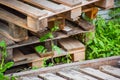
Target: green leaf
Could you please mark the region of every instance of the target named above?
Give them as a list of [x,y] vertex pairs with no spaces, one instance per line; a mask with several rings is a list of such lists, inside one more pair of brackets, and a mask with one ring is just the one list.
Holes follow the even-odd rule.
[[45,53],[45,50],[44,46],[38,46],[34,48],[36,49],[35,50],[39,53]]
[[0,72],[0,80],[4,80],[4,74]]
[[51,32],[49,32],[40,38],[40,42],[43,42],[49,38],[54,38]]
[[0,71],[0,72],[4,72],[8,69],[12,67],[14,64],[14,62],[6,62],[8,63],[4,64],[4,66]]
[[52,49],[58,53],[59,55],[61,52],[61,51],[59,47],[55,45],[54,46],[53,44]]
[[1,41],[0,43],[0,47],[1,47],[5,48],[6,46],[6,45],[5,41]]

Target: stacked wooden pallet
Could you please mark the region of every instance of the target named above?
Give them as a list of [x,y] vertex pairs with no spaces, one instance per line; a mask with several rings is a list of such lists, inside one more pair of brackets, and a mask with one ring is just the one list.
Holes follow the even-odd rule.
[[20,77],[18,80],[34,80],[32,79],[39,80],[120,80],[120,69],[118,65],[118,60],[119,62],[120,58],[119,56],[115,56],[117,57],[104,58],[93,60],[92,60],[81,62],[74,63],[70,64],[60,65],[56,66],[43,69],[34,70],[23,72],[13,74]]
[[[10,50],[10,55],[11,55],[10,59],[14,59],[12,58],[18,55],[18,54],[13,55],[12,53],[17,51],[13,50],[15,49],[26,45],[36,44],[34,43],[39,43],[39,37],[47,31],[49,27],[50,28],[53,27],[58,20],[60,22],[59,26],[61,30],[56,32],[57,36],[53,39],[58,39],[65,38],[76,34],[88,32],[94,30],[94,26],[87,22],[81,19],[79,19],[79,17],[83,11],[84,12],[87,14],[91,13],[88,15],[90,18],[94,18],[96,16],[97,10],[96,5],[106,8],[107,8],[111,5],[107,6],[108,2],[108,0],[67,0],[0,0],[0,34],[5,35],[1,37],[1,40],[5,40],[8,43],[10,42],[11,45],[8,45],[6,49]],[[72,22],[68,22],[67,23],[66,19],[72,21]],[[105,3],[97,5],[99,4],[96,2]],[[23,56],[21,53],[19,55]],[[22,59],[25,60],[26,60],[26,58]],[[72,25],[74,24],[78,24],[76,25]],[[18,58],[18,60],[22,60],[20,59]],[[49,38],[48,40],[45,41],[49,41]],[[35,53],[34,57],[36,55]],[[83,52],[85,49],[82,51]],[[39,58],[38,55],[37,57]],[[74,22],[73,24],[73,20]],[[29,58],[31,58],[30,56]],[[77,57],[77,54],[76,55]],[[30,60],[29,61],[30,63]]]

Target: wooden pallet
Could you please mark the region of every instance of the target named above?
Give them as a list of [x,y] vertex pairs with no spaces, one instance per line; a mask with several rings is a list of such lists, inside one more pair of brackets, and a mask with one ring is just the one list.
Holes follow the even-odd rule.
[[[17,49],[17,51],[15,48],[13,55],[13,59],[15,63],[14,66],[16,66],[24,64],[28,64],[33,67],[42,67],[43,61],[45,58],[48,59],[49,59],[53,56],[44,57],[40,57],[37,53],[26,54]],[[53,58],[65,56],[69,54],[71,55],[72,59],[72,61],[78,61],[86,59],[85,58],[85,47],[84,49],[80,49],[75,51],[68,52],[62,49],[61,50],[61,54],[55,53],[53,57]]]
[[61,65],[50,67],[42,69],[34,70],[24,72],[16,73],[13,75],[20,76],[20,77],[21,80],[26,80],[26,79],[30,80],[31,79],[35,79],[35,78],[39,80],[58,80],[56,79],[63,80],[120,80],[120,68],[119,68],[117,63],[120,59],[119,55],[114,57],[104,58],[92,60],[81,62],[74,63]]
[[[6,11],[5,9],[1,9],[0,12],[1,13],[2,13],[0,17],[2,19],[15,24],[16,25],[20,26],[21,27],[29,30],[35,32],[42,30],[46,27],[48,26],[48,21],[49,21],[51,17],[57,16],[61,16],[61,14],[62,12],[62,17],[66,17],[71,18],[74,20],[80,16],[81,14],[81,7],[89,4],[94,3],[100,0],[93,0],[89,1],[85,0],[84,1],[78,0],[73,0],[75,1],[70,0],[66,0],[64,3],[63,0],[50,0],[52,1],[44,0],[40,0],[42,1],[36,0],[20,0],[22,1],[14,0],[1,0],[0,3],[0,4],[13,9],[17,11],[26,16],[26,18],[24,19],[11,13],[10,11]],[[63,13],[64,13],[65,13],[64,16]],[[67,17],[66,15],[67,13]],[[66,5],[67,4],[69,5]]]

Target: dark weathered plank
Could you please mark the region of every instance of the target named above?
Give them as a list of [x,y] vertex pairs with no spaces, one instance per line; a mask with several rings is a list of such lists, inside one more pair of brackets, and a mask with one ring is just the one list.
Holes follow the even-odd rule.
[[120,78],[120,68],[113,67],[109,65],[102,65],[104,66],[100,66],[100,70],[111,75],[115,76]]
[[92,77],[77,71],[73,70],[69,70],[67,71],[61,71],[57,72],[60,76],[65,77],[70,80],[99,80]]
[[48,14],[44,11],[31,6],[21,2],[17,0],[0,0],[0,4],[2,4],[14,9],[21,12],[25,14],[33,17],[38,18],[42,16],[46,15]]
[[120,79],[110,75],[102,72],[98,70],[91,68],[84,68],[79,70],[81,71],[95,77],[99,79],[106,80],[120,80]]
[[44,74],[40,74],[38,75],[39,77],[44,79],[45,80],[68,80],[66,79],[65,79],[54,74],[50,73],[46,73]]

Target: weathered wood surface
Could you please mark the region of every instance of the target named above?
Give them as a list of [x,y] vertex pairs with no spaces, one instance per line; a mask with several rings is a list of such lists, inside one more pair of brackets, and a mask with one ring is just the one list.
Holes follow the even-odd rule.
[[69,51],[79,50],[85,48],[85,46],[79,41],[75,39],[71,38],[66,38],[59,40],[59,43],[61,47],[67,51],[68,51],[71,52]]
[[5,24],[0,22],[0,34],[1,34],[14,41],[18,42],[24,40],[26,40],[28,37],[27,30],[22,28],[18,26],[18,27],[12,23],[8,23],[8,25]]
[[50,80],[52,80],[50,79],[55,80],[53,79],[57,80],[57,79],[54,78],[57,78],[53,76],[55,76],[63,78],[63,80],[120,80],[120,78],[118,78],[112,75],[110,75],[106,73],[100,71],[99,68],[100,66],[107,65],[116,66],[119,64],[117,63],[120,59],[120,56],[115,56],[117,57],[113,56],[115,57],[104,58],[93,60],[86,61],[82,62],[73,63],[69,64],[59,65],[51,67],[39,69],[38,70],[34,70],[23,72],[12,74],[14,75],[22,77],[28,77],[26,78],[32,77],[36,77],[40,76],[40,79],[47,80],[45,79]]
[[120,78],[120,68],[115,67],[108,65],[103,65],[105,66],[100,66],[100,70],[111,75],[115,76]]
[[102,72],[98,70],[91,68],[87,67],[89,68],[84,68],[79,70],[87,74],[95,77],[99,79],[106,80],[120,80],[120,79],[112,76],[108,74]]

